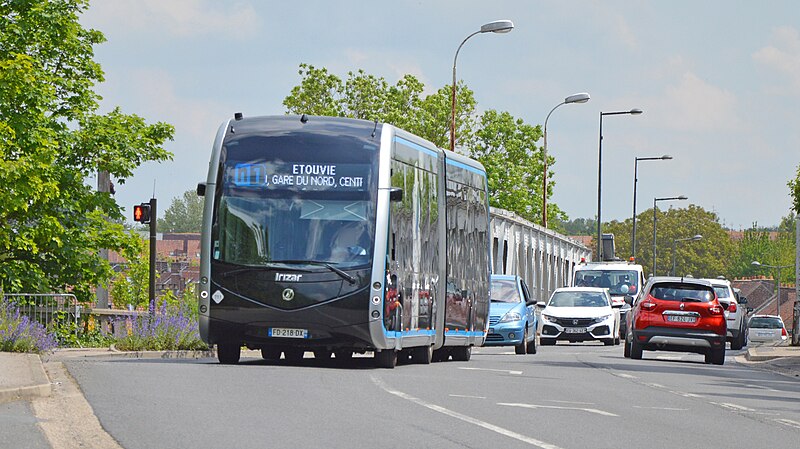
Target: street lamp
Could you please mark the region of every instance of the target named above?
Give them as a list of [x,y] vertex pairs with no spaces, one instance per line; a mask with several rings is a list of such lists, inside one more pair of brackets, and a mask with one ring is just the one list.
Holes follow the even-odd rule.
[[542,222],[543,227],[547,228],[547,174],[548,176],[547,169],[548,160],[547,151],[547,123],[551,114],[559,107],[564,104],[581,103],[585,103],[589,101],[590,97],[589,93],[578,93],[567,97],[563,102],[555,106],[548,114],[545,121],[543,137],[544,141],[543,154],[544,152],[543,188]]
[[672,156],[668,155],[664,155],[660,157],[636,157],[635,160],[634,181],[633,194],[633,219],[632,242],[632,246],[631,255],[636,261],[636,199],[638,176],[638,161],[659,160],[671,160]]
[[452,93],[452,110],[450,136],[450,150],[455,152],[455,139],[456,117],[456,63],[458,54],[461,48],[468,39],[477,34],[490,32],[493,33],[509,33],[514,27],[512,20],[497,20],[485,24],[481,26],[480,30],[474,32],[465,38],[459,46],[455,54],[453,68]]
[[781,277],[780,274],[780,270],[783,268],[792,268],[795,266],[789,265],[770,265],[762,264],[757,261],[752,261],[751,265],[759,267],[768,268],[773,268],[777,269],[778,276],[777,277],[777,311],[776,315],[780,317],[780,291],[781,287],[780,282]]
[[656,237],[657,235],[656,226],[657,214],[656,216],[657,208],[657,202],[662,201],[685,200],[689,198],[681,194],[681,196],[674,197],[654,198],[653,217],[653,264],[652,273],[654,277],[656,273]]
[[600,112],[599,141],[598,173],[597,204],[597,252],[598,260],[601,259],[601,191],[602,166],[602,144],[603,136],[602,129],[603,117],[607,115],[626,115],[624,114],[637,115],[642,114],[642,110],[638,109],[632,109],[628,111]]
[[691,237],[686,238],[682,238],[673,240],[672,255],[672,267],[671,276],[675,276],[676,268],[676,255],[677,243],[687,241],[697,241],[702,239],[702,235],[697,234]]

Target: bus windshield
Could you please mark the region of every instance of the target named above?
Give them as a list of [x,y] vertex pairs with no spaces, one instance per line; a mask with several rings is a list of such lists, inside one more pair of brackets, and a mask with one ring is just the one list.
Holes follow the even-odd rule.
[[298,137],[279,136],[272,138],[261,136],[226,143],[222,155],[219,185],[215,206],[215,218],[212,233],[212,260],[251,267],[285,264],[324,263],[347,267],[367,264],[371,260],[376,196],[374,169],[377,159],[377,147],[366,145],[351,138],[302,135]]
[[633,270],[599,270],[579,270],[575,272],[575,286],[588,286],[605,288],[609,289],[609,293],[613,295],[634,295],[638,293],[640,288],[637,272]]

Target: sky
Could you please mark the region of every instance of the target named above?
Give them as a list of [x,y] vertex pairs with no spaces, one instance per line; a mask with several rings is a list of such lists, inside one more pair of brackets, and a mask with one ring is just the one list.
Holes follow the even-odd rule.
[[549,154],[555,157],[553,201],[571,218],[594,218],[597,213],[598,161],[601,113],[642,109],[642,115],[604,115],[602,122],[602,221],[624,220],[632,216],[635,157],[673,156],[672,160],[638,162],[637,213],[652,208],[654,197],[688,196],[688,201],[658,202],[659,208],[697,206],[716,213],[722,225],[733,229],[776,225],[792,211],[787,181],[796,178],[800,157],[800,4],[795,0],[745,1],[497,0],[387,1],[325,0],[283,1],[169,0],[92,0],[80,23],[103,32],[108,41],[95,48],[95,58],[105,71],[105,82],[97,86],[103,114],[116,106],[143,117],[149,122],[164,121],[176,126],[175,139],[165,147],[175,155],[173,161],[143,164],[123,186],[117,183],[115,199],[130,212],[133,204],[148,201],[155,191],[162,212],[176,198],[205,180],[212,143],[219,125],[240,111],[246,116],[285,114],[284,99],[301,80],[297,70],[302,62],[324,68],[342,79],[359,68],[392,84],[408,73],[425,83],[427,94],[451,84],[454,53],[463,39],[491,20],[511,19],[516,27],[509,34],[479,34],[468,39],[457,56],[457,75],[475,94],[479,110],[504,110],[532,125],[543,125],[548,113],[572,93],[588,92],[592,99],[584,104],[566,104],[554,111],[547,122]]

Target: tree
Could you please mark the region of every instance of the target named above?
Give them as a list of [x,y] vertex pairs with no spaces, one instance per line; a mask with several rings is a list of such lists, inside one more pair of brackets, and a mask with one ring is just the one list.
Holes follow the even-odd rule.
[[792,207],[795,213],[800,214],[800,164],[797,169],[797,177],[787,183],[790,189],[790,196],[793,198]]
[[[752,266],[752,261],[758,261],[763,264],[775,266],[794,266],[796,254],[795,229],[795,221],[793,216],[790,214],[782,219],[781,223],[777,228],[777,235],[775,239],[770,238],[770,232],[763,228],[759,228],[756,223],[749,229],[745,231],[742,240],[738,242],[737,249],[738,254],[732,269],[733,275],[739,277],[761,275],[773,276],[777,274],[764,268]],[[795,278],[794,270],[784,268],[781,272],[782,282],[793,282]]]
[[[452,111],[451,98],[452,86],[444,86],[431,95],[423,97],[424,84],[411,75],[405,75],[393,87],[383,79],[367,74],[362,70],[349,73],[345,82],[325,69],[319,69],[307,64],[300,64],[301,81],[283,101],[288,113],[342,116],[390,123],[422,137],[443,148],[449,148],[449,125]],[[536,144],[542,135],[540,126],[531,126],[505,112],[490,110],[476,119],[475,112],[477,105],[472,91],[459,81],[457,92],[457,150],[481,161],[487,169],[491,205],[512,211],[534,222],[540,222],[542,202],[542,151]],[[548,202],[548,215],[566,220],[566,216],[553,202]],[[548,195],[552,193],[553,177],[549,176]],[[556,160],[550,155],[548,164],[551,168]]]
[[77,17],[89,7],[86,0],[29,0],[0,2],[3,25],[0,31],[0,180],[4,188],[0,190],[0,289],[9,292],[32,292],[71,291],[84,300],[91,299],[94,286],[107,283],[113,273],[107,261],[100,257],[100,249],[122,250],[134,247],[139,237],[123,230],[121,210],[109,193],[96,192],[84,182],[92,174],[106,170],[121,185],[142,162],[167,160],[172,157],[161,145],[174,134],[172,126],[161,122],[149,126],[141,117],[123,114],[118,108],[105,115],[96,115],[98,95],[93,91],[94,84],[103,81],[103,71],[93,59],[93,47],[105,40],[101,32],[82,28]]
[[161,232],[165,232],[182,233],[193,232],[197,233],[201,232],[203,211],[204,203],[202,198],[198,196],[194,190],[189,190],[183,193],[182,198],[177,197],[173,199],[171,204],[168,209],[164,212],[164,217],[157,220],[157,229]]
[[[673,208],[657,211],[657,244],[656,253],[657,275],[667,275],[672,270],[673,247],[675,252],[676,274],[690,274],[696,277],[716,277],[720,275],[730,277],[732,262],[736,253],[736,249],[727,231],[722,227],[716,214],[693,204],[686,208]],[[637,262],[643,265],[646,273],[652,273],[653,241],[652,237],[653,221],[653,208],[640,213],[637,217]],[[615,221],[603,224],[603,232],[615,234],[615,246],[617,256],[624,259],[630,257],[632,226],[632,218],[621,222]],[[688,238],[699,234],[703,236],[701,240],[675,243],[676,239]]]

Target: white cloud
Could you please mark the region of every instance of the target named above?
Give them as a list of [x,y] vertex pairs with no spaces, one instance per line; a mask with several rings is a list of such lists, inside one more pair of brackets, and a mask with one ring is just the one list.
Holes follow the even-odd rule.
[[800,94],[800,34],[797,29],[786,26],[777,28],[773,32],[772,39],[773,45],[763,47],[752,55],[753,59],[757,62],[780,73],[787,75],[789,79],[790,86],[791,91],[796,94]]
[[189,37],[205,35],[220,36],[240,40],[253,37],[259,29],[259,16],[252,5],[242,2],[236,3],[226,8],[216,2],[204,0],[97,0],[92,2],[87,15],[93,26],[97,26],[102,29],[124,29],[130,32],[140,32],[146,30],[165,36]]
[[667,87],[663,94],[661,99],[656,100],[653,104],[658,104],[658,121],[664,125],[679,130],[686,131],[735,129],[741,122],[736,113],[737,98],[733,93],[705,81],[692,72],[687,71],[682,74],[676,84]]

